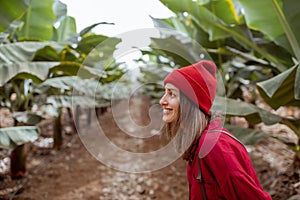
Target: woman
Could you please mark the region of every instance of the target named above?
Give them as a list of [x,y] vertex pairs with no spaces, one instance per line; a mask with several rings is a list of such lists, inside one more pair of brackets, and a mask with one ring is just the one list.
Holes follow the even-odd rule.
[[175,70],[168,75],[164,80],[165,88],[165,95],[161,98],[160,103],[163,108],[163,120],[165,123],[163,130],[174,142],[177,150],[183,154],[182,158],[188,162],[187,171],[187,176],[189,184],[189,199],[194,200],[207,199],[211,200],[216,199],[239,200],[243,199],[252,200],[258,200],[271,199],[271,197],[262,189],[245,147],[227,130],[222,127],[222,119],[215,114],[211,115],[210,110],[216,94],[217,81],[216,78],[216,67],[214,63],[210,61],[205,60],[192,65]]

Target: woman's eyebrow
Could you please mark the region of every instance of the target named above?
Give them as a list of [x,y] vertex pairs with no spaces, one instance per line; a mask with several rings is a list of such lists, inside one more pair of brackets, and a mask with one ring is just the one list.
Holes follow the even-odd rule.
[[166,89],[171,91],[174,92],[179,92],[177,89],[173,88],[166,88]]

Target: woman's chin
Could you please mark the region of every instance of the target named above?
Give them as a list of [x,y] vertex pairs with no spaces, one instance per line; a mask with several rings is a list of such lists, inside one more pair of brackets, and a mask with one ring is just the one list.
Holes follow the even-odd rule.
[[166,123],[170,123],[174,121],[173,117],[169,116],[163,116],[162,120]]

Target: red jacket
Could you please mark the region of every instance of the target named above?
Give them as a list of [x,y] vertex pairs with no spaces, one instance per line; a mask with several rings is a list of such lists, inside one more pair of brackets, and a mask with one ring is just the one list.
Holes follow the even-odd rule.
[[[219,119],[215,119],[209,124],[203,132],[202,135],[195,148],[196,152],[195,155],[200,155],[201,169],[202,175],[208,200],[222,199],[231,200],[240,200],[244,199],[249,200],[262,200],[271,199],[268,193],[264,192],[257,177],[248,154],[244,146],[236,140],[226,134],[217,130],[225,131],[230,134],[228,131],[222,128],[222,121]],[[196,178],[198,175],[198,166],[196,157],[194,156],[193,160],[187,165],[187,177],[188,179],[190,192],[189,197],[190,200],[202,200],[200,185]]]

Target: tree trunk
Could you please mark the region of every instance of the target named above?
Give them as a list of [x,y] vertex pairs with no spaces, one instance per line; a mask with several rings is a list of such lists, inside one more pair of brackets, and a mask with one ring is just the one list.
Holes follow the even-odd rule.
[[72,109],[69,107],[67,107],[67,111],[68,119],[69,126],[71,126],[72,132],[72,134],[76,134],[77,132],[74,119],[74,115]]
[[79,130],[80,126],[79,120],[80,122],[80,117],[81,113],[80,106],[76,105],[75,110],[75,121],[76,129]]
[[19,179],[25,177],[27,174],[26,163],[26,159],[25,144],[23,144],[18,146],[14,149],[13,149],[10,155],[10,168],[11,178],[14,179]]
[[56,119],[55,120],[53,140],[54,139],[53,147],[54,149],[58,149],[58,151],[61,147],[63,143],[62,130],[61,118],[62,114],[61,108],[60,107],[58,111],[59,113]]
[[99,119],[101,115],[103,115],[106,111],[107,113],[108,107],[97,107],[95,108],[96,112],[96,115],[98,119]]

